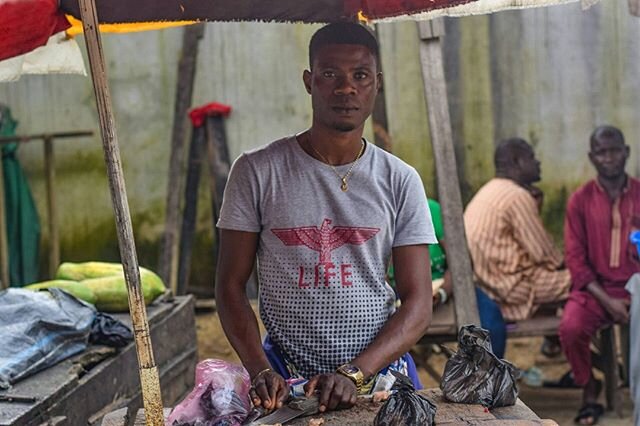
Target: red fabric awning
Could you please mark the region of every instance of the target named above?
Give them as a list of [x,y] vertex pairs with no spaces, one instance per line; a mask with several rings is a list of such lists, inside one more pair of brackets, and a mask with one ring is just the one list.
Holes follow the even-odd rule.
[[[478,0],[305,0],[159,0],[96,0],[99,18],[101,23],[113,23],[188,20],[217,21],[261,21],[318,23],[354,19],[361,10],[366,18],[372,20],[401,15],[408,15],[471,2]],[[60,8],[74,17],[79,18],[78,0],[60,0]]]
[[26,53],[47,43],[48,39],[54,34],[67,29],[70,25],[62,12],[58,10],[58,0],[0,0],[0,60],[6,59]]
[[[355,20],[358,15],[370,20],[402,15],[408,15],[473,2],[478,0],[317,0],[311,1],[289,0],[138,0],[95,0],[100,22],[105,24],[180,21],[264,21],[287,22],[330,22],[344,20]],[[52,35],[70,27],[64,13],[80,18],[78,0],[60,0],[58,6],[58,0],[0,0],[0,61],[26,53],[45,44]]]

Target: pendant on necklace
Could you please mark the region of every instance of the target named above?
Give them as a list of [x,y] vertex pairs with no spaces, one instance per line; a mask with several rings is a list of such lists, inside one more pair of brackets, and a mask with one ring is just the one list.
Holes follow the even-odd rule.
[[347,178],[341,178],[342,181],[341,188],[342,191],[345,192],[348,190],[348,185],[346,179]]

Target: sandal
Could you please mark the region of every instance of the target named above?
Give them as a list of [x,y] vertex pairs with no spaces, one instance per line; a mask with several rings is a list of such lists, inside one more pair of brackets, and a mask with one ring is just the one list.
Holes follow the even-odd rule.
[[[594,425],[598,423],[599,418],[603,415],[604,411],[604,407],[598,403],[587,403],[582,406],[578,412],[577,416],[574,418],[574,422],[578,424]],[[593,419],[591,423],[582,423],[582,420],[590,419],[589,418]]]
[[545,336],[541,347],[540,351],[545,357],[550,358],[554,358],[558,356],[562,353],[562,348],[558,339],[556,336]]
[[573,379],[573,375],[571,369],[564,374],[556,381],[548,380],[543,382],[543,387],[556,388],[582,388],[582,386],[577,385]]

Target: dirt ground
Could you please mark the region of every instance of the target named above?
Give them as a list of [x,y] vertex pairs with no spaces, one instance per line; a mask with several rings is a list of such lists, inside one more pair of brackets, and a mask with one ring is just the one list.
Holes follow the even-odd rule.
[[[542,418],[555,420],[560,426],[567,426],[574,425],[573,419],[580,405],[581,390],[572,389],[555,389],[528,386],[520,382],[520,398]],[[522,370],[526,370],[534,366],[541,370],[544,379],[557,380],[568,370],[568,365],[563,356],[553,359],[549,359],[540,354],[541,338],[530,338],[528,339],[513,339],[508,342],[506,358]],[[215,358],[238,362],[240,361],[226,339],[217,315],[214,310],[199,312],[196,318],[199,359]],[[623,390],[623,418],[618,417],[614,412],[607,412],[601,419],[599,424],[603,426],[632,426],[632,407],[627,388]],[[443,355],[435,355],[430,358],[430,363],[437,371],[442,372],[447,358]],[[419,372],[424,387],[436,387],[440,384],[429,376],[425,370],[420,367]],[[604,403],[604,395],[601,395],[601,403]]]

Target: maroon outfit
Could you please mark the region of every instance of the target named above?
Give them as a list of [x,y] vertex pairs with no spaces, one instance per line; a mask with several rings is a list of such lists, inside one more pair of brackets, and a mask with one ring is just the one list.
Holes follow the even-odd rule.
[[576,384],[583,386],[587,384],[591,374],[591,359],[589,347],[591,337],[603,326],[612,323],[612,318],[586,288],[589,283],[597,281],[610,296],[616,298],[630,298],[624,287],[632,275],[640,271],[640,263],[636,249],[629,241],[631,230],[640,228],[640,181],[629,177],[623,193],[613,202],[595,179],[580,188],[569,198],[565,220],[564,236],[565,242],[565,262],[570,271],[572,280],[572,289],[565,307],[559,330],[560,339],[568,361],[571,366]]

